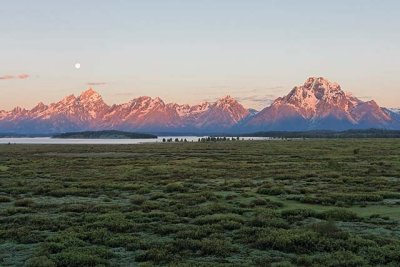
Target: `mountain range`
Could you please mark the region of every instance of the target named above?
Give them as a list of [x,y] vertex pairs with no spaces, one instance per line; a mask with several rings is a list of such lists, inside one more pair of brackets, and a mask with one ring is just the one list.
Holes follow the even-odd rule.
[[274,130],[297,131],[321,129],[336,130],[375,128],[400,129],[400,114],[394,109],[381,108],[375,101],[363,101],[342,90],[339,84],[333,83],[322,77],[309,77],[302,86],[296,86],[285,96],[277,98],[273,103],[258,112],[252,109],[246,109],[236,100],[228,95],[214,102],[204,102],[200,104],[191,106],[186,104],[166,103],[161,99],[144,96],[133,99],[127,103],[115,105],[107,105],[99,94],[90,88],[78,96],[70,95],[57,102],[48,105],[40,103],[30,110],[18,107],[10,111],[0,111],[0,132],[27,133],[55,133],[75,131],[100,130],[123,130],[152,132],[197,133],[237,133]]

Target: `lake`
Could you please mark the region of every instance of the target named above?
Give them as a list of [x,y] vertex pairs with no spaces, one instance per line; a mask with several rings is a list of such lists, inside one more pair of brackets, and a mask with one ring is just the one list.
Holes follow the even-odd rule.
[[[164,138],[169,140],[171,137],[174,142],[175,138],[181,139],[185,139],[190,142],[197,142],[199,138],[203,138],[198,136],[163,136],[156,139],[71,139],[43,137],[33,138],[0,138],[0,144],[62,144],[131,144],[154,143],[162,143]],[[265,137],[242,137],[239,139],[248,140],[270,140],[273,138]],[[207,138],[207,135],[202,137]]]

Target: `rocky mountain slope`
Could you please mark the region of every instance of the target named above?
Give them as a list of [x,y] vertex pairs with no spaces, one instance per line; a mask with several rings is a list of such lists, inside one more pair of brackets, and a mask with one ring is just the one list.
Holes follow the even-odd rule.
[[163,132],[244,132],[278,130],[307,130],[318,129],[337,130],[375,128],[400,129],[400,114],[393,110],[382,108],[374,101],[363,101],[343,91],[339,85],[321,77],[309,77],[302,86],[296,86],[285,96],[277,98],[271,105],[258,112],[252,109],[246,109],[232,97],[227,96],[214,102],[204,102],[194,106],[171,103],[165,103],[162,99],[144,96],[133,99],[127,103],[109,106],[95,90],[89,89],[78,96],[70,95],[55,103],[47,105],[40,103],[31,110],[17,107],[10,111],[0,111],[0,132],[29,133],[55,133],[71,131],[96,130],[121,130]]
[[292,89],[288,95],[276,99],[270,106],[265,108],[250,119],[242,123],[240,127],[249,130],[300,130],[323,129],[336,130],[370,128],[395,128],[399,126],[398,122],[393,118],[393,114],[387,110],[382,108],[373,100],[364,102],[348,93],[344,92],[337,83],[333,83],[321,77],[309,77],[302,86],[297,86]]
[[58,102],[47,105],[40,103],[30,111],[18,107],[8,112],[0,111],[0,132],[56,133],[61,132],[84,130],[117,129],[151,131],[222,131],[232,127],[249,115],[249,111],[234,99],[228,96],[220,99],[213,103],[205,102],[194,106],[171,103],[166,104],[162,99],[145,96],[136,98],[124,104],[108,106],[97,92],[92,89],[88,89],[79,96],[70,95]]

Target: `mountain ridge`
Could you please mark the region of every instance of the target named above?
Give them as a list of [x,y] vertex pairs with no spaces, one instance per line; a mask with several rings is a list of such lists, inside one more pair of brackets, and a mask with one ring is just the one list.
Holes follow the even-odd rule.
[[338,83],[332,82],[322,77],[309,77],[302,85],[296,86],[286,95],[275,99],[272,104],[259,111],[246,108],[229,95],[212,102],[204,102],[194,105],[171,103],[166,103],[159,97],[140,96],[125,103],[109,105],[105,103],[101,95],[91,87],[77,96],[69,95],[58,101],[47,105],[41,102],[30,110],[19,107],[14,108],[10,111],[0,111],[0,132],[35,133],[41,133],[45,131],[52,133],[75,131],[104,130],[120,130],[156,132],[164,131],[177,132],[243,132],[281,130],[297,131],[321,129],[330,130],[362,129],[375,128],[400,129],[400,114],[392,110],[380,107],[374,100],[363,101],[344,91]]
[[315,129],[340,130],[366,128],[375,128],[398,127],[398,122],[393,119],[390,112],[378,106],[376,102],[372,100],[365,102],[342,90],[339,84],[331,82],[322,77],[309,77],[302,86],[296,86],[285,96],[277,98],[272,104],[259,112],[250,120],[244,123],[242,126],[252,130],[311,130]]

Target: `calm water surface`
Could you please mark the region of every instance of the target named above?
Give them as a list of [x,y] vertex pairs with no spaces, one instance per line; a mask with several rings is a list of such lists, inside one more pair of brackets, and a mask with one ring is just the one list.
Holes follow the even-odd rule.
[[[131,144],[154,143],[163,143],[163,138],[167,139],[172,138],[173,141],[176,138],[181,139],[185,139],[190,142],[197,142],[200,137],[196,136],[163,136],[156,139],[62,139],[46,137],[32,138],[0,138],[0,144],[62,144]],[[272,138],[264,137],[242,137],[239,139],[250,140],[269,140]],[[204,136],[205,138],[208,136]]]

